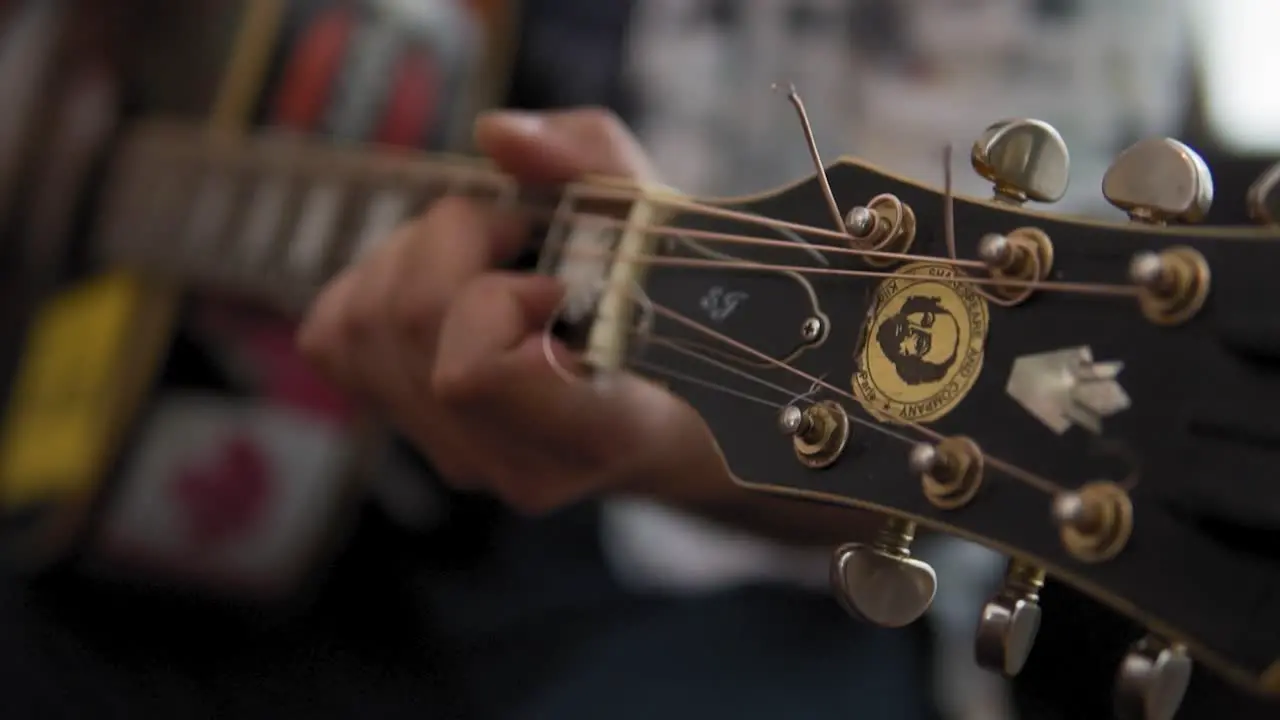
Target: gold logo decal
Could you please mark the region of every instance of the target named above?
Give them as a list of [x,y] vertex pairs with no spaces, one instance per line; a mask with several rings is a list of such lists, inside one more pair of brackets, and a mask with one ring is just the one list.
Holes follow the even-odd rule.
[[885,420],[907,423],[933,422],[950,412],[968,394],[980,374],[989,321],[988,305],[972,284],[954,282],[955,270],[950,266],[933,263],[915,263],[901,267],[895,274],[913,276],[888,278],[878,287],[858,353],[858,369],[852,378],[853,393],[868,412]]

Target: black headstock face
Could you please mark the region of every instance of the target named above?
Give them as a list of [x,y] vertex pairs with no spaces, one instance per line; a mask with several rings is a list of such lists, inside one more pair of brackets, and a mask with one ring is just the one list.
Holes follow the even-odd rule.
[[[989,271],[948,262],[944,193],[843,160],[826,174],[841,212],[890,195],[914,216],[914,239],[902,251],[920,258],[873,263],[865,256],[820,251],[850,246],[845,238],[793,232],[699,211],[681,212],[664,224],[689,232],[664,242],[663,261],[648,268],[645,290],[657,309],[647,342],[633,348],[632,368],[665,383],[703,414],[736,478],[752,488],[870,509],[979,542],[1040,567],[1140,622],[1240,684],[1280,690],[1280,411],[1280,235],[1266,230],[1165,227],[1120,220],[1109,224],[1030,211],[1011,204],[958,198],[953,202],[957,257],[973,262],[985,234],[1047,239],[1053,250],[1047,282],[1107,286],[1102,292],[1073,286],[1034,289],[1025,301],[1005,307],[955,276],[990,277]],[[1135,254],[1188,247],[1204,259],[1208,291],[1174,321],[1155,322],[1140,306],[1131,266]],[[742,212],[833,232],[833,217],[816,177],[771,194],[716,204]],[[927,488],[918,469],[929,464],[912,443],[936,444],[939,436],[958,449],[970,438],[982,458],[981,485]],[[1088,506],[1131,510],[1128,523],[1094,544],[1064,537],[1063,527],[1079,521],[1076,490],[1103,481],[1115,503]],[[849,438],[805,455],[791,431],[803,420],[785,407],[807,408],[815,402],[837,403],[849,417]],[[772,244],[718,242],[708,232],[767,238]],[[756,262],[751,268],[707,259]],[[810,249],[775,244],[786,239]]]

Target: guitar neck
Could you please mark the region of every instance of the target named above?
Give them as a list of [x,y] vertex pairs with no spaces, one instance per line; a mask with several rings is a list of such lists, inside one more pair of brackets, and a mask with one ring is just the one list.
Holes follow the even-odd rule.
[[301,308],[324,282],[387,237],[392,229],[444,195],[466,195],[502,208],[531,210],[547,229],[561,197],[558,188],[522,186],[479,160],[419,154],[386,148],[344,146],[272,132],[248,137],[221,136],[196,126],[149,124],[135,128],[119,153],[108,179],[96,246],[103,260],[192,286],[242,294],[294,312]]

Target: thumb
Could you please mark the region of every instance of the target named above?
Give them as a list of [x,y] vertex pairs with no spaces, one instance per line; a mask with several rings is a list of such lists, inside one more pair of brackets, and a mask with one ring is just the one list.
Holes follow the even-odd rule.
[[639,142],[616,114],[601,108],[583,108],[564,111],[546,112],[495,111],[482,114],[475,124],[475,140],[479,149],[494,160],[500,168],[524,181],[554,183],[572,181],[584,175],[600,175],[652,180],[654,172]]

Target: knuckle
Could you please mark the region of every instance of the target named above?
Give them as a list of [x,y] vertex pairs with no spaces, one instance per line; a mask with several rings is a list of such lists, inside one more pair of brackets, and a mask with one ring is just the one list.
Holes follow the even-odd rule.
[[368,288],[361,288],[361,292],[354,293],[341,313],[339,323],[341,335],[346,339],[359,339],[367,336],[379,326],[379,308],[374,293],[370,292]]
[[390,309],[391,320],[401,333],[412,336],[433,337],[439,332],[448,298],[436,288],[416,283],[407,277],[400,285],[398,292],[393,296]]
[[431,238],[457,231],[459,225],[473,225],[478,217],[478,211],[473,201],[465,197],[457,195],[447,195],[432,203],[420,217],[412,223],[414,236]]
[[603,138],[615,139],[629,135],[629,131],[620,116],[611,109],[601,106],[590,106],[581,109],[581,117],[585,127]]
[[296,337],[296,345],[301,356],[314,365],[321,367],[327,366],[335,353],[332,331],[320,321],[310,320],[299,328]]
[[331,295],[331,289],[319,299],[300,325],[295,336],[295,343],[301,355],[310,361],[323,364],[342,351],[342,331],[345,320],[345,307],[340,298]]
[[441,404],[455,408],[471,405],[480,399],[480,388],[469,368],[450,364],[437,364],[432,370],[430,385],[431,395]]

